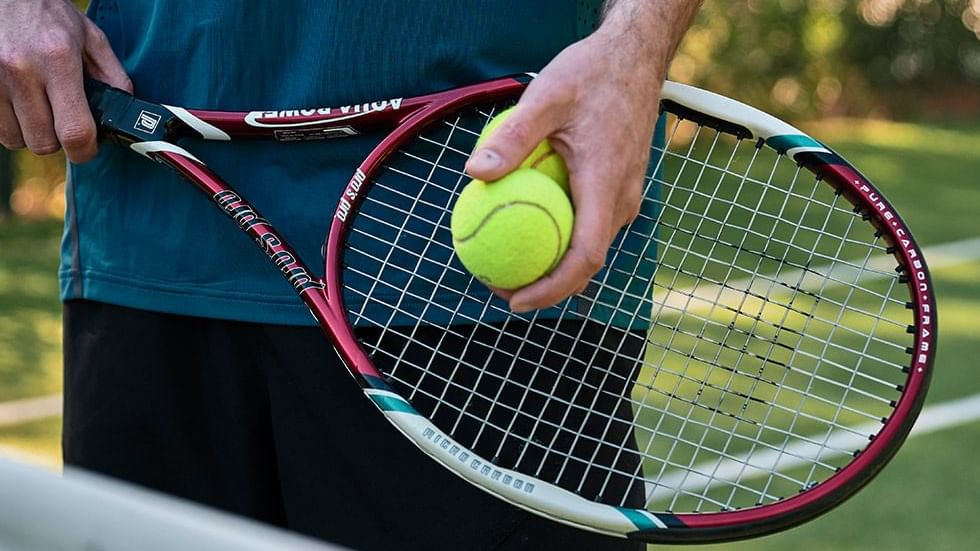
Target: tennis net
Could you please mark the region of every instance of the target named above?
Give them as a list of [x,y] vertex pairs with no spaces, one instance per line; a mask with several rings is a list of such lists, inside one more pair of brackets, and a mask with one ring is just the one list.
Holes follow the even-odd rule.
[[68,551],[170,551],[177,549],[188,551],[226,549],[241,551],[265,550],[302,551],[337,551],[342,549],[249,520],[102,476],[69,467],[61,475],[0,456],[0,550],[45,551],[51,550]]

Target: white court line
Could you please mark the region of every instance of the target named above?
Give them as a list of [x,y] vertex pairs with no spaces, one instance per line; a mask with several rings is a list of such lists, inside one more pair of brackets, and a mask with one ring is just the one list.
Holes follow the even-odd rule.
[[[980,237],[976,237],[924,248],[922,252],[930,269],[935,269],[965,263],[980,258]],[[890,275],[895,274],[896,260],[890,255],[880,255],[869,261],[866,268],[836,263],[816,267],[810,270],[834,279],[828,284],[856,283],[864,273],[867,277],[873,277],[877,274],[866,273],[865,269]],[[778,281],[792,284],[813,275],[798,269],[779,274]],[[740,289],[746,286],[749,280],[740,280],[732,286]]]
[[980,237],[970,238],[938,245],[930,246],[922,249],[923,254],[930,269],[934,269],[947,267],[965,263],[973,260],[980,259]]
[[61,393],[45,396],[18,400],[0,403],[0,427],[19,424],[40,419],[62,415],[63,402]]
[[[668,308],[659,315],[679,314],[684,311],[710,309],[720,304],[736,308],[747,301],[752,304],[772,294],[773,289],[780,290],[779,283],[804,290],[815,291],[823,287],[839,285],[857,285],[863,281],[893,275],[897,261],[889,255],[878,255],[864,267],[834,262],[805,270],[795,269],[770,275],[730,280],[723,286],[700,281],[693,289],[669,289],[654,298],[655,308]],[[922,254],[931,270],[948,267],[980,259],[980,236],[923,248]],[[825,286],[824,279],[830,279]]]
[[[769,475],[772,471],[785,472],[792,468],[810,464],[814,460],[825,461],[831,457],[844,455],[846,450],[862,449],[868,442],[868,435],[875,434],[882,427],[880,423],[874,422],[854,427],[853,432],[837,431],[816,435],[790,443],[782,450],[766,449],[732,458],[713,460],[694,465],[689,471],[673,472],[655,481],[647,479],[646,484],[648,502],[669,499],[679,492],[698,494],[704,491],[712,483],[730,484],[743,482],[748,479]],[[910,433],[910,437],[930,433],[980,420],[980,393],[946,402],[924,408]],[[815,444],[827,440],[824,446]]]

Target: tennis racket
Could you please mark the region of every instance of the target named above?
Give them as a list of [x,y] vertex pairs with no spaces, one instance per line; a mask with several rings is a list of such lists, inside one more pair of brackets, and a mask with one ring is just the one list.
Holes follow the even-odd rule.
[[[791,126],[732,99],[669,81],[663,87],[659,136],[653,143],[640,216],[616,236],[605,265],[582,294],[545,310],[517,316],[467,273],[453,253],[448,221],[456,196],[468,180],[462,168],[482,128],[494,114],[515,103],[532,77],[519,75],[414,98],[398,98],[340,107],[219,113],[154,104],[90,80],[85,86],[102,136],[173,169],[203,192],[250,237],[296,289],[367,396],[405,437],[450,471],[499,498],[553,520],[597,532],[653,542],[714,542],[770,533],[811,519],[845,500],[874,477],[901,446],[923,403],[936,350],[937,319],[932,285],[921,251],[897,211],[864,176],[824,145]],[[335,205],[311,205],[333,218],[324,247],[324,277],[318,277],[265,218],[179,141],[269,139],[284,142],[342,137],[374,131],[385,137],[357,169]]]

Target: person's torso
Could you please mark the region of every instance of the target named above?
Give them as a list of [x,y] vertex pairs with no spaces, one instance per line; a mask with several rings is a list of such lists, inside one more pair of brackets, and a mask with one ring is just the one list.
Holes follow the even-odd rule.
[[[357,2],[293,0],[254,2],[235,0],[94,0],[88,13],[106,33],[134,83],[136,94],[151,101],[194,108],[241,110],[351,104],[382,98],[411,96],[515,73],[539,70],[563,48],[590,30],[598,15],[599,1],[536,1],[380,0]],[[105,145],[95,161],[70,168],[68,205],[61,274],[63,299],[82,297],[156,311],[270,323],[305,324],[313,321],[289,285],[249,240],[199,193],[165,168],[113,145]],[[377,142],[379,136],[362,136],[323,143],[192,143],[189,148],[252,202],[314,267],[339,192],[359,162]]]

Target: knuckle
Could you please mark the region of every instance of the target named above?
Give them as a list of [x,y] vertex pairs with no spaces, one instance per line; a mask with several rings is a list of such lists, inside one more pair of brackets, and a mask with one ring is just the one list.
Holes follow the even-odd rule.
[[94,140],[95,136],[94,128],[83,126],[71,126],[59,132],[59,141],[65,147],[71,149],[77,149],[86,146]]
[[606,255],[605,250],[597,247],[590,247],[582,252],[583,266],[593,274],[599,271],[604,266]]
[[527,123],[521,120],[516,120],[512,117],[506,121],[500,128],[500,133],[505,140],[512,142],[523,143],[528,141],[531,133],[530,128]]
[[642,204],[642,199],[638,194],[636,197],[632,197],[625,202],[625,210],[624,208],[625,216],[624,225],[631,223],[639,216]]
[[0,117],[0,145],[8,149],[21,149],[25,147],[24,141],[18,126],[15,123],[15,121],[7,120],[9,117]]
[[43,58],[51,62],[59,62],[68,60],[78,55],[76,46],[66,37],[56,35],[45,41],[39,47],[39,51]]
[[60,145],[56,142],[43,141],[37,143],[31,144],[29,148],[32,153],[40,156],[52,154],[60,150]]
[[0,51],[0,70],[6,75],[13,77],[19,77],[29,73],[31,65],[28,59],[24,56],[15,52],[4,52]]
[[134,87],[131,79],[127,75],[123,75],[120,79],[116,87],[126,90],[132,91]]
[[0,120],[0,144],[7,149],[23,149],[25,146],[24,140],[18,127],[13,124],[9,124],[9,121]]
[[641,212],[638,206],[627,211],[627,212],[622,224],[623,226],[627,226],[633,223],[638,217]]
[[87,26],[87,35],[86,40],[91,41],[99,45],[109,45],[108,37],[101,28],[93,24],[91,24]]
[[16,150],[23,149],[25,146],[24,142],[19,136],[5,135],[0,135],[0,145],[7,149],[12,150]]

